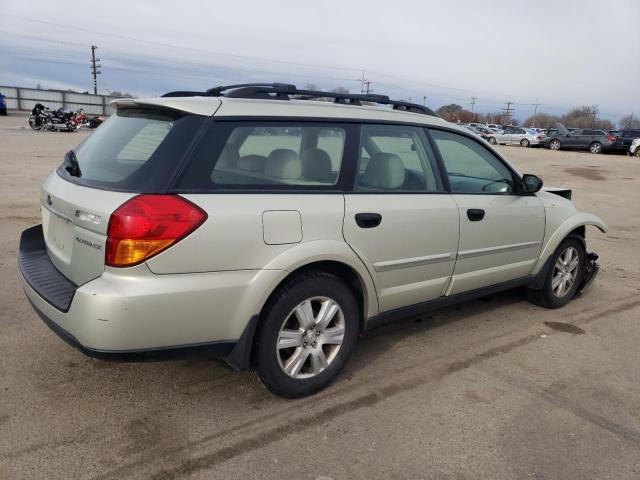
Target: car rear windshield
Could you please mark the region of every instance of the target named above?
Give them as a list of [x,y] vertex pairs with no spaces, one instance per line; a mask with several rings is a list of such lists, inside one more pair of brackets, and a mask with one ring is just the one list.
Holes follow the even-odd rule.
[[69,168],[69,155],[57,171],[63,178],[82,185],[120,191],[156,193],[164,190],[173,176],[178,164],[207,117],[186,114],[172,110],[128,108],[113,115],[75,149],[75,157],[78,169]]

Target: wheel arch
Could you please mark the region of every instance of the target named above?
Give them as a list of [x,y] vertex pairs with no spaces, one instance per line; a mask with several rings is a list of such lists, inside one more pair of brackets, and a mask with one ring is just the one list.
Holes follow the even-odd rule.
[[[327,272],[336,276],[344,281],[348,285],[356,300],[360,309],[360,328],[362,329],[367,318],[378,313],[378,302],[375,287],[368,270],[349,248],[346,244],[333,241],[321,241],[304,243],[286,251],[271,261],[264,269],[274,269],[286,271],[286,275],[269,286],[257,313],[252,316],[245,328],[232,353],[225,359],[228,364],[239,370],[246,370],[250,368],[255,336],[258,329],[262,313],[278,288],[298,275],[315,271]],[[322,254],[313,253],[319,251],[326,252]]]
[[543,268],[548,260],[553,254],[562,241],[569,236],[572,235],[580,237],[586,248],[586,226],[594,226],[604,233],[608,230],[606,224],[598,217],[594,215],[585,213],[578,213],[568,218],[558,226],[545,245],[544,245],[538,260],[533,270],[532,274],[537,275]]

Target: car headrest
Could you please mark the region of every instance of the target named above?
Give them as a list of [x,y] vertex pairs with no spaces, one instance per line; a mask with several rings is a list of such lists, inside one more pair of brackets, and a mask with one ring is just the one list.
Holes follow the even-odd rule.
[[238,168],[246,171],[255,172],[264,172],[267,159],[265,156],[250,154],[251,155],[246,155],[239,158],[237,164]]
[[238,163],[239,158],[239,154],[238,147],[233,144],[226,144],[223,149],[219,156],[217,164],[221,167],[236,168]]
[[395,154],[380,152],[372,155],[362,179],[361,182],[364,185],[381,189],[396,189],[400,187],[404,184],[406,177],[406,170],[401,158]]
[[265,169],[265,176],[278,179],[300,179],[302,172],[302,164],[300,156],[295,151],[288,149],[275,149],[268,157]]
[[317,148],[311,148],[304,151],[302,155],[302,175],[307,179],[316,181],[329,182],[332,180],[332,163],[329,154],[324,150]]

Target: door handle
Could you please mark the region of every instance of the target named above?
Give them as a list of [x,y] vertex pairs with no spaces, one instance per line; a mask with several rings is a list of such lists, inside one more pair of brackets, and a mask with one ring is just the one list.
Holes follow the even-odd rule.
[[486,212],[482,209],[468,209],[467,212],[467,216],[470,221],[481,221],[484,217]]
[[382,215],[377,213],[358,213],[355,215],[355,219],[358,226],[362,228],[372,228],[376,227],[380,224],[382,219]]

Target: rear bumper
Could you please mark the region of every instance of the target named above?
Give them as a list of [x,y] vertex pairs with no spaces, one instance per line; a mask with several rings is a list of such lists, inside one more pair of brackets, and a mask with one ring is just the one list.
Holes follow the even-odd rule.
[[[38,231],[42,238],[42,229],[38,226],[25,231],[20,243],[19,262],[25,292],[34,309],[46,324],[65,341],[89,356],[113,360],[144,360],[180,356],[189,353],[203,353],[217,357],[227,357],[242,337],[250,320],[256,316],[272,288],[287,273],[279,270],[237,271],[155,275],[143,264],[127,269],[106,269],[101,276],[81,286],[70,284],[55,268],[49,259],[43,241],[38,245]],[[39,258],[38,271],[29,270],[29,258]],[[61,297],[61,291],[68,297],[68,307],[59,302],[53,293]]]

